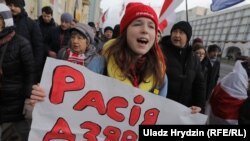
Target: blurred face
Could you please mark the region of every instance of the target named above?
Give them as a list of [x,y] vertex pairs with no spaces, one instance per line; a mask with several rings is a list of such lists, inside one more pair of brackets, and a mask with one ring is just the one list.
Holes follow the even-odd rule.
[[86,50],[89,45],[87,38],[78,32],[77,31],[73,31],[71,37],[71,49],[76,52],[79,53],[85,53]]
[[136,19],[128,26],[127,31],[127,41],[128,45],[134,53],[136,53],[138,56],[139,57],[146,54],[153,46],[155,42],[156,35],[155,28],[156,28],[154,23],[151,19],[143,17],[141,17]]
[[61,19],[61,25],[60,25],[62,29],[62,30],[66,30],[71,28],[71,23],[70,22],[62,21]]
[[108,39],[111,39],[113,34],[113,31],[111,30],[106,30],[108,31],[104,32],[104,36]]
[[186,33],[180,29],[176,29],[172,31],[171,36],[171,40],[172,44],[179,48],[184,48],[186,45],[188,40],[187,37]]
[[4,20],[0,14],[0,32],[3,31],[3,30],[5,26]]
[[198,57],[199,57],[200,61],[202,61],[205,57],[205,50],[201,48],[201,49],[196,50],[195,52]]
[[9,7],[11,11],[13,16],[15,16],[21,13],[21,8],[18,7],[13,4],[11,4],[7,6]]
[[161,33],[158,29],[157,36],[157,41],[159,42],[161,39]]
[[47,14],[44,12],[42,12],[42,17],[44,22],[46,23],[50,23],[50,22],[52,19],[52,15],[51,14]]
[[218,49],[217,51],[213,51],[208,53],[208,57],[211,59],[216,59],[219,53]]

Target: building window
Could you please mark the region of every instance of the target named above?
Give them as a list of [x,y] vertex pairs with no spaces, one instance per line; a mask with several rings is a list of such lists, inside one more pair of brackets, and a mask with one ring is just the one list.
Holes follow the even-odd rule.
[[226,18],[227,20],[232,19],[232,13],[228,13],[226,16]]
[[204,35],[203,32],[204,34],[204,30],[201,30],[199,35]]
[[244,17],[242,20],[241,24],[248,24],[249,22],[248,23],[249,17]]
[[203,30],[204,28],[204,24],[200,26],[202,27],[199,29]]
[[218,29],[216,29],[216,34],[221,34],[222,29],[220,28]]
[[227,40],[234,40],[235,38],[235,34],[231,34],[229,35]]
[[245,9],[244,12],[243,16],[249,16],[250,11],[249,7],[248,9]]
[[229,29],[230,28],[224,28],[222,32],[223,34],[227,34]]
[[219,22],[217,27],[219,28],[223,26],[224,23],[222,22],[223,21]]
[[235,33],[237,33],[237,27],[231,27],[230,34]]
[[241,9],[239,12],[238,10],[235,14],[234,18],[238,18],[242,16],[241,15],[243,11]]
[[212,19],[213,18],[208,18],[207,21],[207,23],[211,23]]
[[220,40],[224,41],[226,37],[226,35],[224,33],[222,36],[221,34]]
[[244,40],[244,34],[238,34],[237,40]]
[[218,23],[212,23],[211,28],[215,28],[217,24]]
[[226,27],[230,26],[231,21],[228,20],[224,23],[224,27]]
[[240,26],[239,29],[239,33],[243,33],[247,30],[247,26]]
[[[218,18],[218,16],[214,16],[212,22],[216,22]],[[221,14],[221,16],[222,16],[222,15]]]
[[205,30],[205,33],[203,34],[208,35],[209,30]]
[[210,35],[208,40],[211,40],[209,41],[213,40],[213,37],[215,37]]
[[[210,35],[216,34],[215,33],[215,29],[211,29],[210,32],[209,36]],[[216,33],[217,35],[217,32]]]
[[205,29],[209,29],[210,25],[211,24],[206,24],[206,25]]
[[[247,36],[247,40],[250,41],[250,36]],[[249,34],[250,34],[250,33],[249,32]]]
[[223,21],[225,17],[224,15],[220,15],[219,17],[219,21]]
[[198,20],[197,23],[197,25],[200,25],[201,24],[201,20]]
[[220,40],[219,35],[215,35],[214,38],[214,40],[219,40],[219,38]]
[[234,19],[232,24],[233,26],[237,26],[239,23],[239,19]]

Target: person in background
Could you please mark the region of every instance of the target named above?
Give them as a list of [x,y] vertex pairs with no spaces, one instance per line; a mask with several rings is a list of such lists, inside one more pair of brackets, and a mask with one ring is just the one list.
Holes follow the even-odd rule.
[[[107,47],[103,51],[107,63],[105,68],[105,75],[119,80],[125,84],[136,87],[142,90],[154,93],[154,94],[166,97],[167,93],[168,86],[167,77],[165,73],[166,68],[163,54],[157,42],[158,17],[154,10],[149,6],[136,2],[132,2],[127,5],[125,13],[123,17],[120,22],[120,37],[115,39],[111,42],[107,42]],[[31,99],[32,99],[32,103],[36,103],[36,101],[42,101],[46,95],[42,87],[38,85],[34,85],[33,87]]]
[[158,29],[157,34],[157,38],[159,44],[160,42],[162,37],[162,33],[160,29]]
[[[235,64],[233,71],[228,74],[224,77],[221,80],[215,87],[209,99],[209,104],[207,108],[209,112],[208,113],[208,119],[207,124],[232,125],[238,125],[238,119],[244,117],[242,114],[240,118],[239,116],[239,110],[244,103],[245,103],[248,96],[247,91],[248,87],[248,83],[250,76],[249,62],[238,60]],[[248,108],[248,112],[249,114],[249,110]]]
[[78,20],[74,18],[71,23],[71,28],[75,27],[76,24],[80,22]]
[[104,66],[105,64],[104,60],[96,51],[95,47],[93,46],[94,40],[94,34],[91,27],[85,24],[77,23],[71,30],[71,35],[69,47],[63,48],[60,49],[57,55],[58,60],[59,59],[66,60],[70,62],[86,66],[86,67],[95,72],[98,73],[102,74],[104,70]]
[[193,48],[195,44],[199,44],[203,46],[204,46],[203,41],[201,38],[195,38],[192,43],[192,48]]
[[245,68],[248,75],[248,83],[247,96],[248,96],[244,103],[240,106],[239,110],[239,114],[238,123],[239,125],[246,124],[250,124],[250,111],[249,113],[250,105],[250,76],[249,78],[250,74],[250,58],[248,57],[246,58],[244,58],[244,62],[242,64],[244,68]]
[[44,56],[46,48],[45,47],[43,44],[43,39],[41,31],[39,25],[35,21],[28,17],[28,15],[24,8],[25,4],[26,3],[22,0],[7,0],[5,1],[7,5],[11,10],[13,17],[15,26],[16,30],[15,28],[16,33],[24,37],[31,43],[33,54],[35,61],[35,65],[36,71],[35,69],[36,75],[36,82],[40,82],[41,77],[43,69],[44,61]]
[[45,51],[44,56],[42,69],[44,65],[45,63],[47,55],[48,57],[48,53],[49,47],[47,46],[46,39],[47,39],[49,35],[51,30],[57,26],[57,25],[53,18],[53,11],[51,7],[49,6],[44,6],[42,9],[42,15],[38,18],[36,22],[37,22],[41,30],[41,31],[43,38],[43,44],[45,47],[44,46]]
[[219,79],[220,71],[220,62],[217,58],[219,51],[219,47],[217,45],[213,44],[208,46],[208,50],[207,55],[208,59],[206,64],[208,65],[206,66],[208,70],[207,70],[206,91],[206,100],[208,100],[208,99],[211,94],[213,89],[217,83],[218,79]]
[[113,32],[113,28],[109,26],[108,26],[104,28],[104,32],[102,40],[104,43],[111,39],[112,39]]
[[16,33],[11,12],[9,8],[4,4],[0,3],[0,56],[1,60],[0,71],[0,110],[0,141],[27,141],[30,128],[30,123],[26,120],[23,112],[25,111],[24,106],[25,99],[30,97],[33,83],[34,85],[34,60],[31,46],[29,41]]
[[120,33],[120,24],[116,24],[114,27],[112,38],[113,39],[119,37]]
[[207,67],[208,59],[206,55],[206,51],[204,46],[203,45],[198,43],[199,44],[195,44],[192,46],[193,50],[199,59],[201,63],[201,69],[204,75],[205,82],[207,79],[207,73],[208,69]]
[[96,48],[96,52],[100,53],[102,49],[104,43],[102,41],[98,36],[97,34],[97,30],[94,22],[90,22],[87,24],[91,27],[92,27],[94,35],[94,43],[93,44]]
[[43,36],[44,42],[47,37],[49,33],[49,32],[51,29],[56,27],[57,25],[53,17],[53,11],[51,7],[49,6],[44,6],[42,9],[42,14],[37,20],[38,23],[40,27],[40,28]]
[[189,45],[189,42],[192,35],[192,27],[187,21],[181,21],[174,24],[171,30],[171,36],[165,36],[162,38],[161,45],[163,51],[166,57],[166,64],[168,68],[166,72],[169,81],[168,92],[167,98],[174,100],[186,106],[191,108],[192,113],[196,113],[200,112],[205,105],[205,82],[203,74],[201,69],[201,65],[199,60],[197,56],[193,53],[192,49]]
[[46,40],[47,45],[49,46],[48,55],[50,57],[56,58],[57,56],[58,51],[62,48],[68,45],[70,38],[70,34],[71,24],[73,20],[73,18],[71,14],[66,12],[61,15],[61,25],[52,29],[47,39]]

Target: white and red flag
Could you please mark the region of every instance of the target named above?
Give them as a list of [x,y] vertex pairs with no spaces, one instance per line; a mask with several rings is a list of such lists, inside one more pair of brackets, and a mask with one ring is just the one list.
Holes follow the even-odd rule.
[[210,98],[208,107],[210,108],[208,119],[208,124],[228,124],[237,125],[238,123],[238,112],[240,107],[244,102],[248,96],[247,94],[248,82],[248,76],[246,71],[243,67],[241,63],[243,61],[237,61],[235,64],[233,71],[227,75],[217,84],[212,93]]
[[159,27],[161,31],[162,32],[167,31],[168,26],[174,23],[175,21],[175,9],[184,1],[182,0],[164,0],[164,2],[160,12],[159,19]]
[[98,26],[102,27],[106,21],[107,21],[109,8],[102,14],[100,21],[100,25]]

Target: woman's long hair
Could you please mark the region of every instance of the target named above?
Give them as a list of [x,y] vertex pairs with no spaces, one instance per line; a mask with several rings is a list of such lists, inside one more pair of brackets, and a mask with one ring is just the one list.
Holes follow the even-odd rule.
[[[162,52],[159,46],[158,45],[157,41],[155,38],[155,42],[152,48],[144,55],[145,59],[144,63],[141,68],[139,74],[140,82],[146,82],[146,79],[152,75],[153,75],[154,79],[154,87],[159,87],[163,84],[165,75],[166,67],[164,57]],[[137,60],[137,56],[130,48],[127,42],[127,31],[125,31],[123,35],[122,33],[110,46],[105,52],[106,57],[107,55],[107,61],[108,59],[109,61],[110,57],[114,57],[115,63],[117,64],[121,71],[124,76],[121,76],[125,78],[130,78],[130,70],[131,64],[135,64]]]

